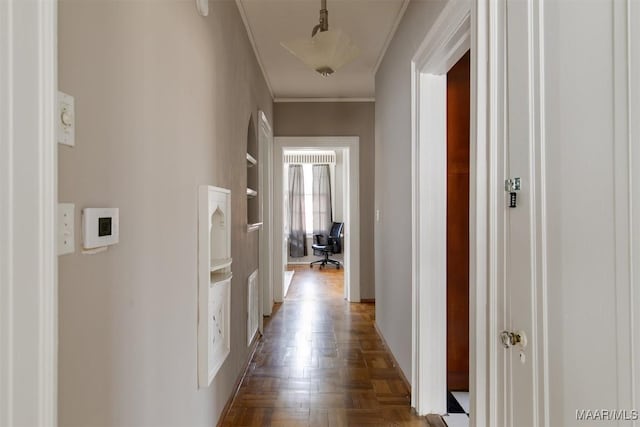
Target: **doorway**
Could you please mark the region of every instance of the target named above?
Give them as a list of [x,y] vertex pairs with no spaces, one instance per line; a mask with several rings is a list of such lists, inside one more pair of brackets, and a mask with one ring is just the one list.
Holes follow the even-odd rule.
[[469,403],[469,246],[469,164],[470,152],[469,148],[470,130],[470,50],[447,72],[446,117],[447,162],[446,231],[446,273],[447,289],[446,293],[447,341],[447,403],[448,425],[452,421],[458,425],[468,425]]
[[[477,167],[477,158],[469,154],[478,148],[476,139],[470,137],[470,118],[477,112],[470,106],[462,129],[448,129],[448,73],[465,55],[469,54],[469,65],[473,64],[476,56],[471,46],[471,6],[464,2],[450,2],[443,10],[414,56],[412,66],[413,85],[412,110],[413,137],[412,142],[412,295],[412,405],[420,415],[448,413],[448,390],[470,391],[468,409],[471,420],[462,409],[460,416],[467,423],[478,415],[474,407],[481,411],[485,405],[483,393],[474,393],[474,386],[484,383],[486,371],[473,351],[484,345],[484,336],[474,329],[480,326],[475,317],[483,306],[475,293],[480,284],[472,266],[479,261],[473,247],[486,244],[484,235],[474,233],[475,223],[481,219],[480,205],[484,200],[470,198],[470,191],[476,183],[483,182],[483,169]],[[451,150],[446,137],[453,131],[460,135],[468,135],[460,150]],[[476,93],[470,90],[466,102],[472,106],[478,99]],[[469,335],[475,336],[476,344],[469,341]],[[467,246],[460,258],[460,246]],[[448,286],[449,275],[455,285]],[[469,73],[472,89],[474,75]],[[450,361],[455,355],[458,360]]]
[[[287,195],[284,190],[287,171],[284,167],[285,163],[285,153],[306,152],[333,152],[340,158],[342,167],[335,169],[334,177],[340,175],[342,195],[334,199],[336,211],[340,211],[344,227],[342,233],[342,256],[341,265],[344,269],[344,298],[351,302],[360,302],[359,275],[360,271],[359,246],[359,228],[358,224],[359,214],[358,178],[359,174],[359,137],[275,137],[274,142],[274,190],[273,206],[274,210],[274,243],[272,252],[274,260],[274,300],[282,303],[288,290],[285,272],[289,263],[289,231],[285,222],[285,199]],[[307,263],[318,259],[311,250],[301,262]]]
[[[347,170],[346,160],[348,156],[345,148],[322,150],[307,148],[285,149],[283,159],[283,204],[282,208],[285,240],[283,257],[286,261],[284,267],[283,295],[286,299],[293,275],[306,269],[326,270],[331,269],[344,270],[344,240],[343,231],[345,220],[345,208],[348,204],[345,179]],[[317,249],[326,244],[327,252]],[[339,288],[343,288],[342,280],[333,281],[339,282]]]

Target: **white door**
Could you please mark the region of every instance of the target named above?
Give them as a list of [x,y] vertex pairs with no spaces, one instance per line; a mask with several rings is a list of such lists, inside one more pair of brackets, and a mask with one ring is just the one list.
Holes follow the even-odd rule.
[[[535,267],[533,253],[535,249],[535,204],[533,188],[535,176],[532,166],[532,156],[536,142],[534,131],[533,90],[532,61],[530,37],[529,2],[523,1],[504,2],[506,23],[506,75],[504,91],[506,103],[504,157],[505,163],[503,180],[520,178],[520,190],[510,191],[505,190],[504,207],[504,276],[501,300],[503,304],[502,316],[498,320],[499,332],[512,334],[496,340],[499,350],[499,372],[503,373],[502,383],[504,395],[499,401],[499,418],[504,417],[502,426],[535,427],[541,425],[537,419],[535,352],[538,344],[535,338],[536,279],[533,273]],[[516,194],[515,207],[511,207],[511,192]],[[508,339],[509,348],[503,347],[503,339]]]
[[273,211],[272,199],[273,195],[272,153],[273,149],[273,134],[271,126],[264,112],[259,111],[259,171],[260,177],[259,190],[260,204],[262,212],[261,220],[263,224],[259,232],[260,239],[259,284],[260,289],[259,296],[260,301],[259,330],[262,335],[264,324],[263,315],[271,316],[274,299],[272,265],[273,259],[272,255]]

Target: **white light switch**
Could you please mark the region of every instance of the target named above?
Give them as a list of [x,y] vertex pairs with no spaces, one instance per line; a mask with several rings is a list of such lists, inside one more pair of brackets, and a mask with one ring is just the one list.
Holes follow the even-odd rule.
[[75,146],[75,117],[74,98],[71,96],[62,92],[58,92],[58,109],[57,132],[57,141],[61,144],[71,146]]
[[75,251],[74,240],[74,213],[75,205],[71,203],[58,203],[58,255],[62,255],[72,253]]
[[380,211],[378,208],[375,213],[376,213],[376,222],[380,222]]

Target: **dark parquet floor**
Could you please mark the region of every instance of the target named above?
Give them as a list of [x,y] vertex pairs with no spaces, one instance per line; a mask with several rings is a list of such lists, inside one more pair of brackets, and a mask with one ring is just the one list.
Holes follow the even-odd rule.
[[343,271],[332,268],[321,270],[295,266],[295,273],[286,301],[277,307],[264,329],[264,335],[259,343],[242,384],[222,424],[226,426],[428,426],[427,421],[413,413],[410,407],[410,395],[389,353],[374,327],[374,304],[349,304],[343,298]]

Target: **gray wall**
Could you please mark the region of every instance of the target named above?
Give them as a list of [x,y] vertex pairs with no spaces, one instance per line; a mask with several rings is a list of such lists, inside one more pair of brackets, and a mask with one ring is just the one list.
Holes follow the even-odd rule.
[[[86,2],[61,0],[59,12],[59,89],[75,96],[77,121],[76,148],[59,148],[59,200],[76,203],[76,248],[81,248],[80,209],[84,207],[120,207],[120,243],[99,255],[74,254],[60,257],[59,288],[59,424],[63,426],[214,426],[248,355],[246,340],[246,279],[257,266],[257,233],[246,234],[245,157],[248,119],[252,113],[256,124],[259,107],[272,117],[272,101],[256,61],[234,1],[211,1],[209,17],[199,17],[193,2]],[[234,278],[232,284],[231,353],[209,389],[197,390],[197,185],[211,184],[232,189],[232,249]]]
[[411,60],[417,48],[446,2],[432,0],[428,1],[411,1],[376,75],[376,112],[375,116],[376,142],[375,209],[380,209],[380,222],[376,222],[375,237],[376,322],[407,378],[411,378],[411,163]]
[[370,102],[344,102],[328,103],[321,102],[317,103],[274,103],[274,136],[360,136],[360,220],[361,298],[366,299],[376,298],[376,291],[374,283],[374,272],[371,266],[374,255],[373,219],[375,162],[374,147],[374,126],[375,104]]

